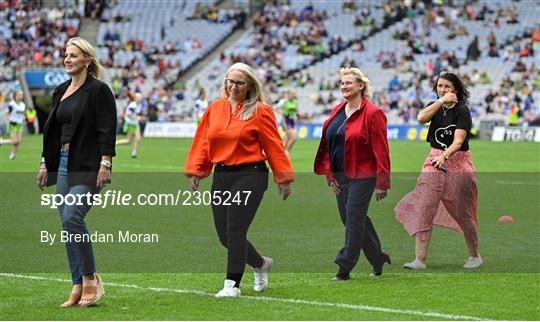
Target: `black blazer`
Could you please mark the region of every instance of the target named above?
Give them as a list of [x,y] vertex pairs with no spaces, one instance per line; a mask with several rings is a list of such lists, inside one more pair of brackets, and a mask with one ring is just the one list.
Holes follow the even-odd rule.
[[[89,74],[84,83],[77,91],[83,91],[72,117],[72,137],[70,143],[68,162],[68,185],[86,184],[95,185],[102,155],[115,156],[115,150],[117,119],[115,99],[109,87],[103,82],[93,77]],[[56,113],[62,97],[71,82],[69,79],[57,87],[53,94],[52,107],[43,129],[43,148],[42,157],[44,157],[48,174],[46,185],[51,186],[56,184],[60,157],[61,143],[60,145],[61,126],[56,119]]]

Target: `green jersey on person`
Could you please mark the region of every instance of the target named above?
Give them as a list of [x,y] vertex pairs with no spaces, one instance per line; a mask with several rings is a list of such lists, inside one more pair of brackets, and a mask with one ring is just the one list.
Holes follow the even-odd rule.
[[295,98],[291,100],[284,100],[282,105],[283,113],[284,117],[295,120],[297,117],[298,102]]

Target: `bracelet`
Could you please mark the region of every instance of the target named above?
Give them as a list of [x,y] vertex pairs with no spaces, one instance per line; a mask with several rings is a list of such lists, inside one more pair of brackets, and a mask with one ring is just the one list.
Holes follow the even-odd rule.
[[439,102],[441,106],[443,106],[445,102],[444,101],[442,98],[439,98],[437,101]]
[[45,159],[43,156],[40,161],[40,168],[45,168],[46,162],[45,163]]
[[106,160],[101,160],[100,164],[105,167],[109,169],[112,167],[112,163],[110,161]]
[[444,159],[447,160],[449,159],[449,156],[445,153],[443,153]]

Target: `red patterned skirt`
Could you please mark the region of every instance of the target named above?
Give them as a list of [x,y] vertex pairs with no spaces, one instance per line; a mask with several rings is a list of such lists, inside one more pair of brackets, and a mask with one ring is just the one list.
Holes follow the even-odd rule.
[[423,165],[422,172],[419,177],[415,189],[400,200],[394,209],[396,218],[411,236],[418,234],[421,240],[425,240],[426,233],[435,225],[451,229],[464,234],[468,244],[478,244],[477,227],[477,182],[476,171],[469,151],[458,151],[450,159],[445,162],[447,169],[446,173],[432,166],[431,160],[443,153],[444,151],[432,148]]

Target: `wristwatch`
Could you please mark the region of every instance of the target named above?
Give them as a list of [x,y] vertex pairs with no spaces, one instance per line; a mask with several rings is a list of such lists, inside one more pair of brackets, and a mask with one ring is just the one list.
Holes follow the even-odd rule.
[[105,167],[109,169],[112,167],[112,163],[110,161],[106,160],[101,160],[100,164]]

